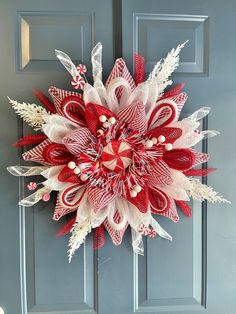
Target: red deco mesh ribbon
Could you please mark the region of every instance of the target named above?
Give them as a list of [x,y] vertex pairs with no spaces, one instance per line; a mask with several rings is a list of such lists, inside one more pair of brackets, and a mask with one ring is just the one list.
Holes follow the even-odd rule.
[[137,53],[134,53],[134,61],[135,75],[135,79],[136,85],[137,85],[141,83],[145,80],[145,58]]
[[174,149],[170,151],[166,151],[164,154],[163,159],[168,165],[170,167],[174,169],[182,171],[190,169],[193,165],[195,161],[195,157],[193,153],[190,150],[186,149]]
[[205,169],[191,169],[183,172],[187,176],[198,176],[203,177],[207,176],[218,169],[214,168],[207,168]]
[[43,156],[46,162],[50,163],[54,165],[62,165],[68,163],[73,157],[73,155],[69,153],[67,149],[64,145],[60,144],[52,143],[45,147],[43,151]]
[[185,215],[190,218],[192,217],[192,210],[191,208],[185,201],[175,200],[176,205],[179,207],[184,214]]
[[94,250],[96,250],[102,248],[105,244],[105,233],[104,226],[103,224],[101,225],[95,229],[94,236],[93,246]]

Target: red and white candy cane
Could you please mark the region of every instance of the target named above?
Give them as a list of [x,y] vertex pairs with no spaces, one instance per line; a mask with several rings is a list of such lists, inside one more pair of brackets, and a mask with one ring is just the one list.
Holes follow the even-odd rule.
[[149,228],[147,227],[143,224],[141,224],[138,230],[141,235],[145,236],[149,234]]
[[29,182],[27,186],[28,190],[34,190],[38,187],[37,186],[36,182]]
[[148,235],[150,238],[154,238],[156,235],[157,234],[155,230],[151,229],[150,230],[149,228]]
[[83,88],[85,84],[85,80],[79,75],[77,75],[77,76],[73,78],[71,82],[72,86],[76,89],[81,89]]
[[87,72],[87,67],[83,64],[79,64],[77,67],[78,72],[81,74],[83,74]]

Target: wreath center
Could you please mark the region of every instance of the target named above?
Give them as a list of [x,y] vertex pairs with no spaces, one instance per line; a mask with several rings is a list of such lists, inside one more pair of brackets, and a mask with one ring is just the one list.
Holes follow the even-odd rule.
[[118,140],[113,140],[107,144],[104,148],[101,157],[103,166],[104,166],[108,169],[113,171],[117,173],[118,172],[122,171],[128,167],[132,162],[132,150],[130,145],[126,142]]

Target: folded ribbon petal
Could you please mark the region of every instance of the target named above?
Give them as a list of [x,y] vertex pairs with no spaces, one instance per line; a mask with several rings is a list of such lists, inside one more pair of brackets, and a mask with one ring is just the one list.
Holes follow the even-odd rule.
[[102,127],[102,123],[99,119],[99,118],[101,115],[105,115],[109,120],[110,117],[114,117],[114,113],[108,109],[103,106],[96,104],[91,103],[87,103],[86,106],[85,112],[85,116],[88,127],[91,132],[91,133],[96,134],[98,129]]
[[88,199],[94,212],[96,213],[111,202],[116,196],[116,193],[111,191],[106,191],[103,189],[99,187],[93,186],[89,187],[88,188]]
[[148,178],[148,185],[151,186],[155,186],[158,184],[164,184],[168,185],[173,183],[173,179],[172,172],[168,165],[161,159],[161,160],[156,163],[152,165]]
[[73,184],[75,185],[70,185],[70,186],[65,188],[60,194],[60,201],[62,205],[68,208],[77,208],[84,194],[85,188],[83,185],[79,184]]
[[82,184],[82,182],[80,178],[77,174],[76,175],[72,169],[71,169],[66,165],[60,172],[58,175],[58,180],[61,182],[75,183],[79,183]]
[[73,96],[69,96],[64,98],[61,104],[61,109],[63,116],[64,116],[69,120],[73,122],[79,124],[77,125],[84,126],[85,124],[85,116],[84,118],[85,110],[85,106],[84,101],[79,97]]
[[137,207],[140,212],[145,213],[149,210],[149,199],[148,190],[146,186],[144,187],[143,187],[141,191],[138,193],[136,197],[131,197],[128,191],[127,194],[126,192],[125,198],[131,203]]
[[149,199],[151,207],[152,212],[156,214],[160,214],[168,211],[170,206],[170,200],[168,196],[164,192],[153,187],[151,189],[149,186]]
[[157,103],[154,109],[149,113],[147,117],[148,119],[148,125],[149,129],[153,129],[155,127],[160,126],[158,127],[163,127],[168,125],[175,120],[178,111],[176,103],[170,99],[164,99],[162,100],[157,102]]
[[42,153],[45,161],[51,164],[56,165],[63,165],[65,164],[73,158],[73,155],[69,152],[65,146],[61,144],[51,143],[44,148]]
[[51,86],[48,91],[52,98],[55,105],[56,109],[59,114],[62,114],[61,108],[61,104],[64,98],[70,96],[74,96],[82,98],[82,94],[72,91],[68,91],[57,88],[53,86]]
[[135,130],[142,134],[146,131],[147,127],[146,119],[145,114],[145,108],[143,103],[142,102],[138,102],[130,105],[126,107],[117,113],[117,117],[118,119],[127,123],[130,129]]
[[165,137],[165,142],[173,144],[177,139],[181,137],[182,133],[182,131],[180,128],[166,127],[157,127],[152,129],[146,133],[146,136],[151,137],[155,137],[157,138],[162,135]]
[[61,144],[64,137],[65,136],[73,130],[75,130],[78,126],[78,124],[74,124],[76,123],[70,121],[66,118],[56,114],[54,115],[50,115],[44,116],[45,124],[42,125],[43,130],[44,132],[51,141],[57,143]]
[[92,135],[88,128],[79,128],[69,134],[63,138],[63,143],[69,151],[69,152],[75,156],[78,156],[85,151],[91,141],[92,137]]
[[179,148],[180,149],[174,149],[170,151],[166,151],[163,156],[163,160],[167,163],[169,167],[177,170],[184,171],[189,169],[192,168],[195,162],[195,156],[193,152],[191,150],[187,149],[183,149]]

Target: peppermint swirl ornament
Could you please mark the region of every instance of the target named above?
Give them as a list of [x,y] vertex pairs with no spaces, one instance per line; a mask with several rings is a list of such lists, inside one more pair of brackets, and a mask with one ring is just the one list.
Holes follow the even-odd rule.
[[82,89],[84,87],[85,83],[84,77],[83,79],[80,75],[78,75],[72,79],[71,84],[75,89]]
[[29,182],[27,186],[28,190],[34,190],[38,187],[37,186],[36,182],[32,182],[34,181],[30,182]]
[[104,147],[101,158],[102,159],[102,163],[106,168],[115,172],[117,172],[121,171],[125,169],[131,164],[132,160],[132,151],[130,146],[128,143],[121,141],[113,140]]
[[87,67],[83,64],[79,64],[77,67],[78,72],[81,74],[83,74],[87,72]]

